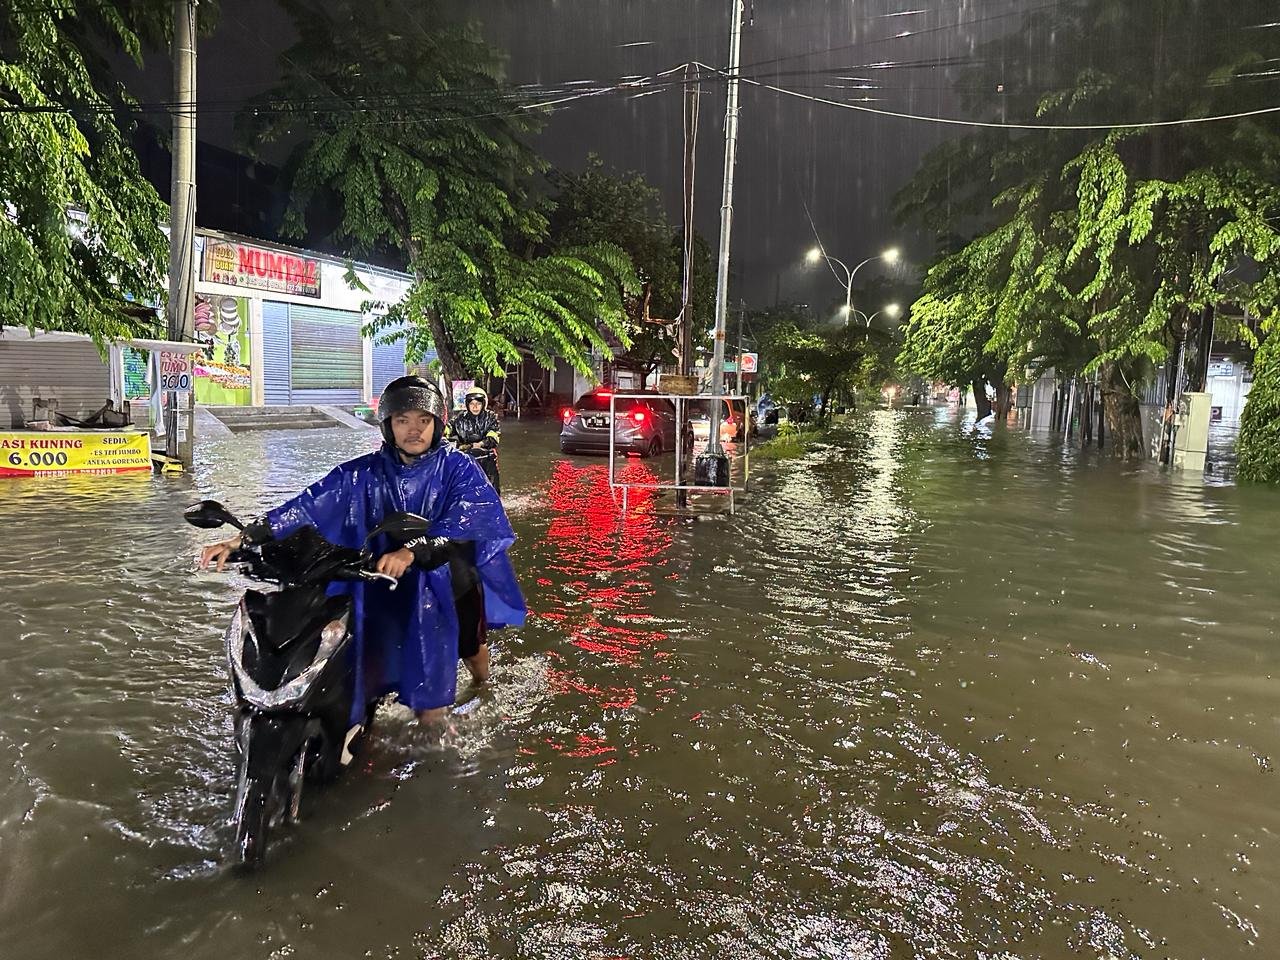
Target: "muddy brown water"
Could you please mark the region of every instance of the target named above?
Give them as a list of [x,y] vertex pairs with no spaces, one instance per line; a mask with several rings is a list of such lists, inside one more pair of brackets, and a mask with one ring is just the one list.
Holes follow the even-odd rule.
[[[609,498],[603,461],[559,456],[552,427],[509,425],[502,471],[519,543],[513,553],[534,616],[498,642],[495,689],[462,704],[444,744],[432,744],[389,709],[368,752],[274,847],[267,869],[248,878],[227,870],[231,743],[220,635],[238,587],[190,566],[203,534],[179,523],[182,507],[209,494],[248,514],[278,502],[339,459],[368,450],[370,435],[346,431],[246,434],[205,445],[193,479],[5,481],[0,500],[0,957],[45,958],[523,957],[554,958],[1234,958],[1280,956],[1280,815],[1276,808],[1280,492],[1188,481],[1091,460],[1047,440],[975,430],[942,410],[867,413],[830,446],[761,476],[736,516],[680,522],[642,494],[624,517]],[[664,464],[628,461],[630,475],[643,479]]]

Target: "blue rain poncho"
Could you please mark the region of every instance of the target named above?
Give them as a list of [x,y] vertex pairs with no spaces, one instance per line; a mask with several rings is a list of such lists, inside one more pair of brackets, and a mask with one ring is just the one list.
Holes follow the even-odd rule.
[[[343,464],[266,517],[276,538],[282,538],[310,524],[327,540],[339,546],[361,549],[368,533],[393,512],[408,511],[431,520],[429,536],[474,542],[475,562],[483,590],[488,628],[522,625],[527,611],[507,551],[516,538],[497,494],[471,457],[443,444],[407,466],[386,444],[378,451]],[[400,702],[417,711],[450,705],[455,697],[459,626],[448,563],[429,572],[413,566],[401,579],[395,592],[385,583],[334,583],[328,592],[353,594],[355,686],[352,721],[362,721],[367,703],[390,692],[398,692]],[[372,545],[375,558],[402,546],[381,536]]]

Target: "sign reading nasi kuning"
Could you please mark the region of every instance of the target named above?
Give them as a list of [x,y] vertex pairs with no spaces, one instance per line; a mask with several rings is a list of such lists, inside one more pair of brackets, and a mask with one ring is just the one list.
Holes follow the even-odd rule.
[[149,435],[145,432],[129,431],[99,433],[75,431],[25,432],[0,432],[0,477],[58,477],[74,473],[109,474],[132,472],[151,472]]
[[315,298],[321,298],[321,261],[301,256],[232,242],[212,240],[206,243],[203,258],[203,277],[204,281]]

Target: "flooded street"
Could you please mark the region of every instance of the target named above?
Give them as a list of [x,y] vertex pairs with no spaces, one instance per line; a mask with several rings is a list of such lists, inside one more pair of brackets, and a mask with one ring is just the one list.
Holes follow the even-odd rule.
[[[0,484],[0,956],[19,958],[665,958],[1242,958],[1280,955],[1280,812],[1276,807],[1280,502],[1273,490],[1206,485],[1103,462],[1020,433],[982,434],[943,411],[872,411],[852,423],[836,444],[758,475],[736,515],[677,521],[641,495],[623,517],[609,497],[605,460],[560,456],[553,426],[506,425],[502,482],[519,541],[511,553],[532,610],[529,625],[497,636],[494,688],[464,703],[444,744],[431,744],[391,709],[359,763],[274,845],[265,871],[247,878],[225,869],[233,771],[222,631],[242,584],[193,570],[192,556],[209,535],[180,523],[183,507],[212,495],[245,516],[275,505],[340,460],[369,450],[375,434],[343,430],[242,434],[201,447],[194,479],[78,479]],[[631,460],[625,468],[639,478],[661,463]]]

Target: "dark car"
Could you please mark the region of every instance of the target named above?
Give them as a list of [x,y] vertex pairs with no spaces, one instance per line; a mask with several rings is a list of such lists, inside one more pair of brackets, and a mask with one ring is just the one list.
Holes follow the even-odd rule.
[[561,451],[567,453],[593,452],[607,453],[609,446],[611,400],[615,405],[617,419],[614,427],[615,449],[619,452],[651,456],[674,451],[676,443],[676,420],[674,407],[669,400],[647,395],[649,391],[626,391],[627,398],[613,399],[616,391],[603,388],[584,394],[573,407],[562,410]]

